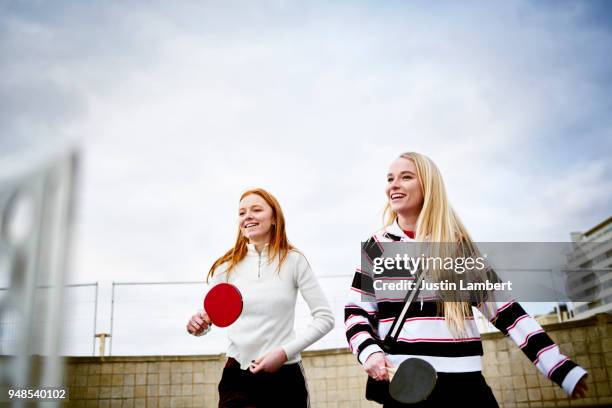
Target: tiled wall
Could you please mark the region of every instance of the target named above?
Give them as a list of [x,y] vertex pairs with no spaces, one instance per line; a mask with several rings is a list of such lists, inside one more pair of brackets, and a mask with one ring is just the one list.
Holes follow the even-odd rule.
[[[66,380],[69,387],[70,407],[216,407],[218,401],[217,388],[225,358],[221,356],[156,356],[148,357],[68,358]],[[588,370],[589,398],[569,401],[560,388],[544,377],[531,364],[514,343],[499,333],[483,335],[484,359],[484,374],[502,407],[524,407],[594,405],[612,406],[612,316],[599,314],[597,317],[579,321],[545,326],[546,330],[560,346],[562,351]],[[379,406],[363,400],[366,375],[346,348],[302,353],[313,408],[368,407]]]

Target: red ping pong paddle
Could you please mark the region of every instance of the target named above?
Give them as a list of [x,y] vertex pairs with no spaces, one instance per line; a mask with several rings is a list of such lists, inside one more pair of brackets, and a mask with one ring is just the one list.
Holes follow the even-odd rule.
[[204,309],[213,324],[219,327],[227,327],[236,321],[242,312],[243,304],[241,293],[234,285],[222,282],[215,285],[209,290],[204,299]]

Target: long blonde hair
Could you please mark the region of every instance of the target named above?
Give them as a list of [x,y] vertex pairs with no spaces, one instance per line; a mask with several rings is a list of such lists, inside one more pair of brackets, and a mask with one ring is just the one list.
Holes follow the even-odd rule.
[[[285,219],[280,205],[277,199],[271,194],[265,190],[260,188],[255,188],[244,192],[240,197],[240,201],[247,196],[253,194],[257,195],[264,199],[272,209],[272,213],[273,222],[270,241],[268,245],[268,261],[271,262],[274,258],[278,258],[277,272],[279,271],[286,258],[289,251],[295,249],[288,240],[286,234]],[[248,240],[242,233],[239,226],[234,246],[214,262],[207,275],[207,281],[213,276],[217,268],[228,261],[228,266],[226,271],[228,277],[231,272],[240,261],[245,258],[248,250],[247,246]]]
[[[416,168],[416,173],[423,195],[423,204],[416,223],[415,240],[431,243],[436,256],[445,257],[458,257],[457,244],[461,253],[477,254],[477,250],[465,227],[450,205],[442,177],[438,168],[430,158],[422,154],[414,152],[407,152],[400,155],[399,158],[411,160]],[[471,305],[466,301],[438,301],[439,311],[443,311],[445,319],[452,333],[457,336],[465,334],[465,321],[466,317],[472,316]],[[386,227],[397,221],[398,215],[387,202],[383,215],[383,220]],[[442,281],[449,276],[437,268],[429,271],[434,281]]]

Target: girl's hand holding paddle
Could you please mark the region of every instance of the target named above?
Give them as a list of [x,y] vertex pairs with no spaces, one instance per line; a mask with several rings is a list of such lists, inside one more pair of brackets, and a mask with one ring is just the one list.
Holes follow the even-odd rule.
[[279,347],[263,356],[258,358],[252,362],[250,367],[250,371],[255,374],[262,371],[265,372],[272,373],[278,370],[288,359],[286,354],[283,348]]
[[378,352],[369,356],[364,365],[365,370],[369,376],[378,381],[390,381],[388,369],[394,367],[382,352]]
[[242,311],[243,304],[240,292],[234,285],[227,283],[219,283],[210,288],[204,299],[204,309],[193,315],[187,325],[187,331],[194,336],[200,336],[207,333],[211,326],[213,324],[219,327],[227,327],[237,320]]
[[199,336],[204,334],[210,327],[211,321],[209,317],[206,312],[202,311],[198,311],[197,313],[193,315],[187,325],[187,332],[195,336]]
[[573,399],[580,398],[582,398],[586,396],[588,389],[586,382],[587,375],[584,375],[579,381],[576,385],[573,391],[572,396]]

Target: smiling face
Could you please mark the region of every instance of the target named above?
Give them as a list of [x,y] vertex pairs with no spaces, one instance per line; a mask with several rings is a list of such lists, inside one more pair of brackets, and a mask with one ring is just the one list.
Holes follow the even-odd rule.
[[388,172],[387,179],[386,193],[390,207],[394,211],[398,214],[406,215],[419,213],[423,205],[423,194],[413,161],[405,158],[399,158],[392,162]]
[[249,194],[240,201],[239,208],[239,227],[242,234],[248,239],[250,243],[257,242],[269,242],[271,233],[272,224],[274,224],[274,220],[272,207],[260,196],[256,194]]

